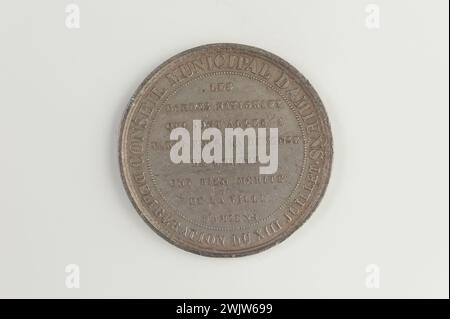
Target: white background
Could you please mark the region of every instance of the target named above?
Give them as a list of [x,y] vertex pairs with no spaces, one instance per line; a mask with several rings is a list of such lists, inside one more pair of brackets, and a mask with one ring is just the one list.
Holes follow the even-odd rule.
[[[206,1],[111,1],[73,0],[80,8],[80,29],[68,29],[65,25],[67,1],[0,1],[0,297],[288,297],[449,297],[448,132],[448,1],[371,1],[380,7],[380,28],[375,30],[365,27],[367,1]],[[322,203],[306,224],[280,245],[257,255],[236,259],[219,259],[197,256],[172,246],[153,232],[136,213],[126,195],[119,176],[117,144],[121,116],[131,95],[147,74],[172,55],[194,46],[216,42],[233,42],[257,46],[280,56],[295,66],[311,81],[325,104],[333,130],[335,155],[330,184]],[[72,263],[80,265],[80,289],[67,289],[65,285],[65,266]],[[380,270],[380,289],[366,288],[367,264],[377,264]]]

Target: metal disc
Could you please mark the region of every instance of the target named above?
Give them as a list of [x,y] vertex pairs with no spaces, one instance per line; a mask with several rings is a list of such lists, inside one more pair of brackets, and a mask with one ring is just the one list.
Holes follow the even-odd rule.
[[[167,60],[149,75],[139,87],[132,98],[123,118],[120,141],[120,168],[126,190],[134,206],[143,219],[161,236],[178,247],[202,255],[224,257],[243,256],[261,251],[282,241],[303,224],[315,209],[324,194],[329,179],[332,159],[332,136],[326,113],[321,101],[309,82],[292,66],[277,56],[257,48],[235,44],[211,44],[187,50]],[[276,140],[278,157],[276,170],[264,174],[260,168],[268,165],[258,153],[258,160],[253,162],[250,151],[242,161],[236,159],[208,162],[205,157],[196,158],[192,136],[188,160],[178,163],[173,161],[170,153],[178,141],[170,138],[171,132],[179,127],[195,136],[195,123],[200,123],[200,134],[208,128],[217,128],[224,140],[228,129],[249,129],[256,134],[247,136],[243,148],[264,137],[261,132],[276,127],[278,134]],[[201,140],[203,153],[208,140]]]

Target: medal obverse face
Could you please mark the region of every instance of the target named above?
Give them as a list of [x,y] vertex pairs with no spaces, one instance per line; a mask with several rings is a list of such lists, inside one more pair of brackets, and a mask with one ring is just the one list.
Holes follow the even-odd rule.
[[146,78],[132,98],[123,119],[120,140],[120,165],[123,182],[133,205],[144,220],[161,236],[178,247],[201,255],[229,257],[248,255],[268,248],[282,241],[303,224],[316,208],[324,193],[329,179],[332,159],[332,136],[325,109],[313,87],[296,69],[280,58],[261,49],[237,44],[212,44],[191,49],[176,55],[161,65]]

